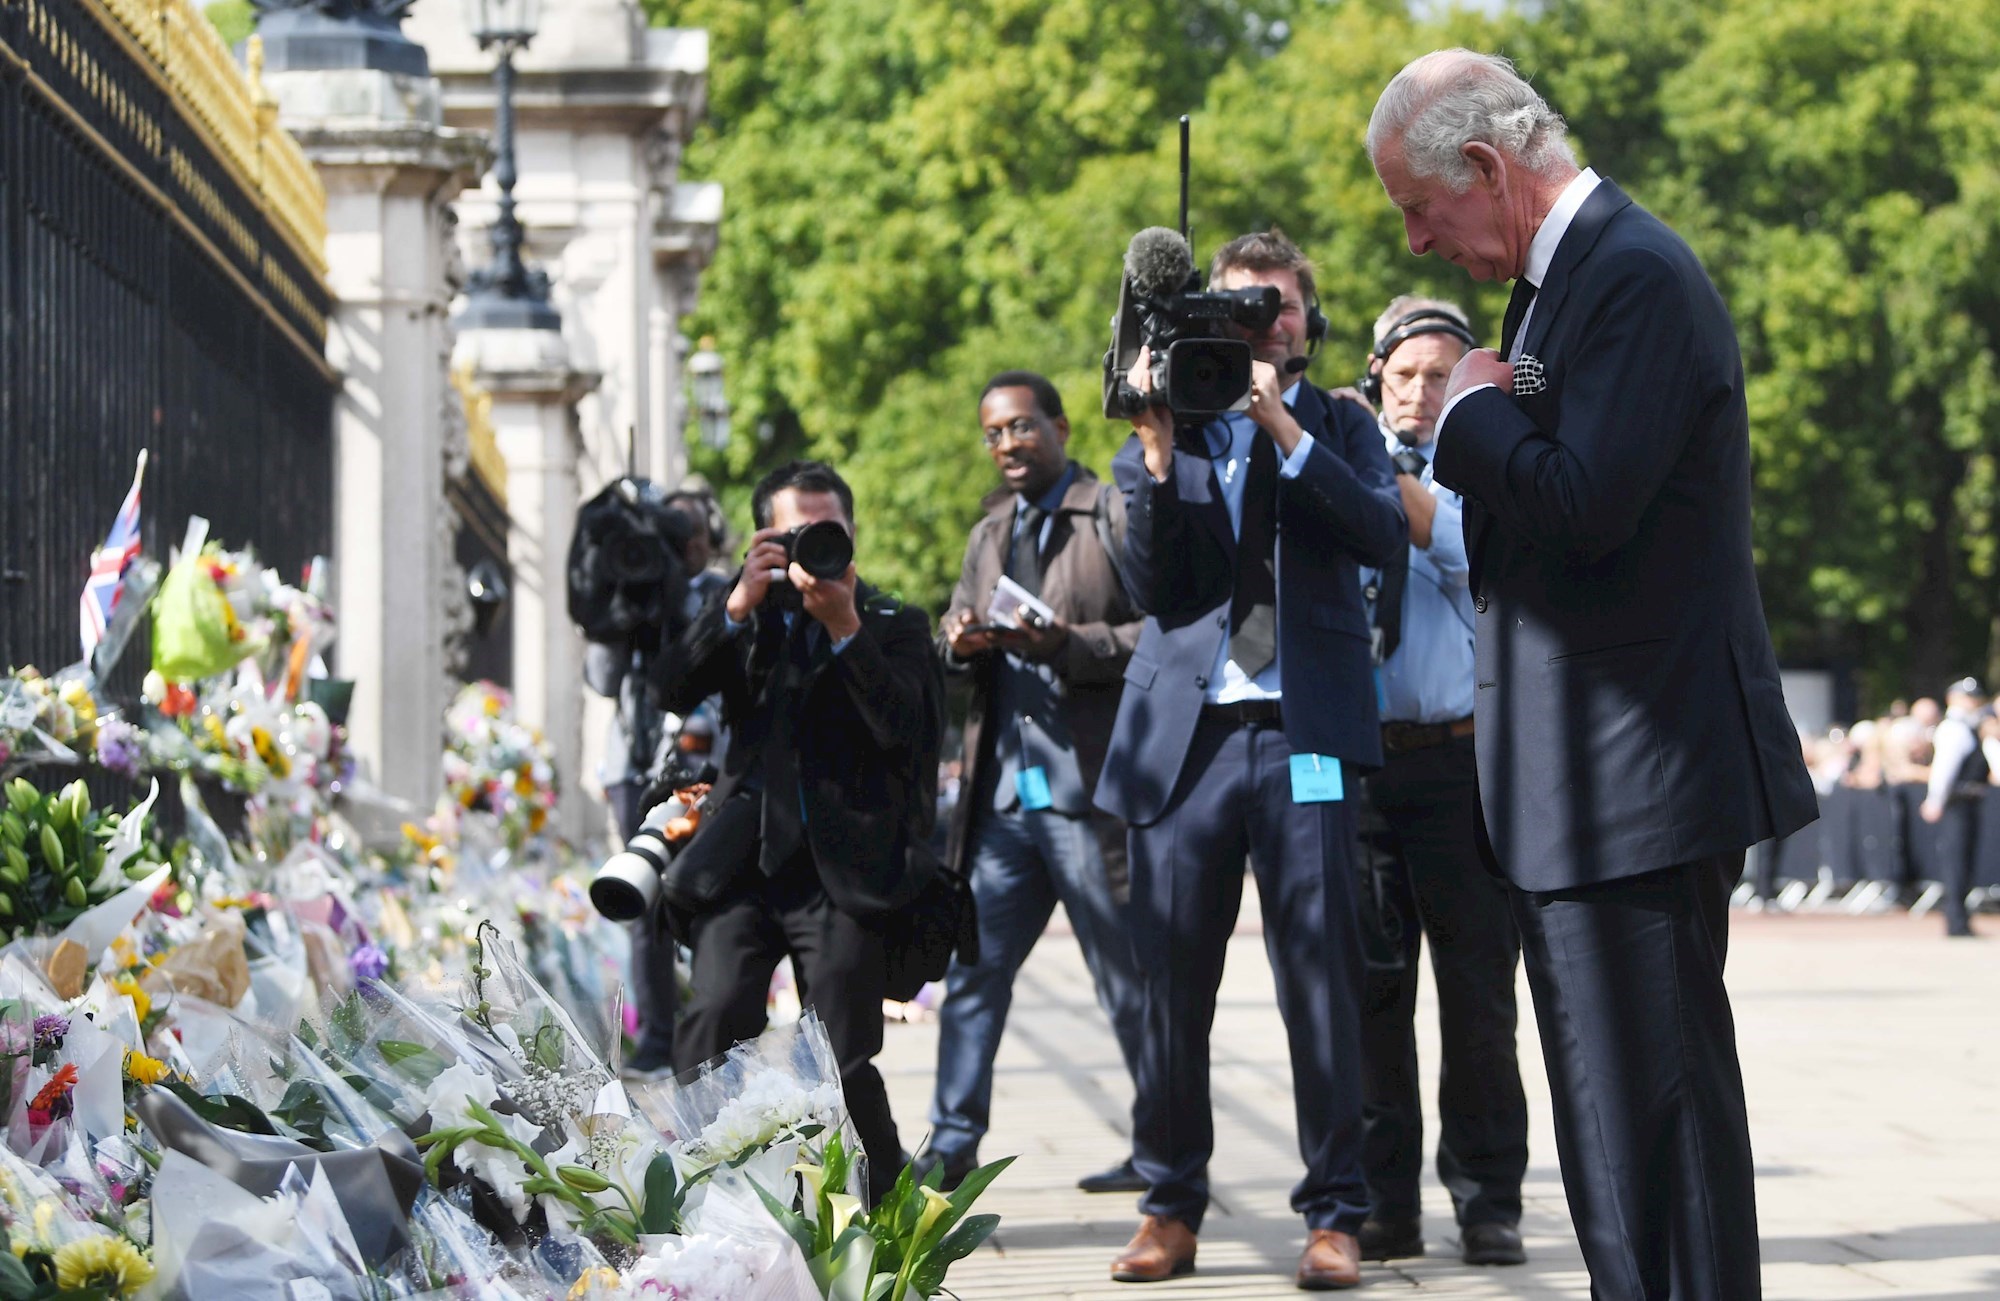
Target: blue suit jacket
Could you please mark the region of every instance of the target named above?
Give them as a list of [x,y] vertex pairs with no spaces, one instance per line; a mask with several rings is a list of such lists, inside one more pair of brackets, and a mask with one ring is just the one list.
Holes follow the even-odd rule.
[[1546,390],[1520,399],[1492,388],[1470,394],[1442,422],[1435,478],[1462,493],[1476,614],[1476,746],[1484,822],[1501,871],[1522,889],[1550,891],[1603,882],[1719,854],[1794,831],[1816,817],[1816,804],[1785,703],[1752,564],[1749,449],[1742,363],[1727,309],[1687,244],[1607,181],[1592,192],[1561,241],[1532,311],[1521,352],[1544,363]]
[[[1302,383],[1293,415],[1316,441],[1298,477],[1280,478],[1277,494],[1278,633],[1285,733],[1294,750],[1335,756],[1351,764],[1378,766],[1382,756],[1368,624],[1358,582],[1359,565],[1381,565],[1409,544],[1392,465],[1373,419],[1355,403],[1336,400]],[[1114,458],[1112,473],[1127,502],[1126,581],[1136,604],[1148,615],[1125,673],[1125,690],[1096,796],[1097,806],[1139,827],[1160,818],[1179,778],[1228,621],[1239,551],[1212,460],[1196,451],[1176,449],[1172,474],[1157,484],[1147,472],[1136,434]]]

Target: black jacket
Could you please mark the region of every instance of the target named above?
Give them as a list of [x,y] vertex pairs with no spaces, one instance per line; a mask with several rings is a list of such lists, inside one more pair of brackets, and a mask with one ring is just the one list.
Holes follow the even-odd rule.
[[1521,352],[1542,362],[1547,388],[1520,399],[1492,388],[1468,395],[1441,424],[1435,478],[1462,493],[1477,624],[1476,741],[1484,821],[1502,873],[1524,890],[1549,891],[1594,884],[1739,849],[1808,824],[1818,810],[1786,707],[1752,565],[1748,420],[1740,355],[1726,307],[1686,243],[1607,181],[1586,200],[1562,239],[1533,307]]
[[[925,886],[933,859],[911,849],[926,845],[934,819],[943,691],[926,614],[862,583],[856,590],[862,628],[842,651],[808,671],[793,728],[807,837],[823,886],[836,906],[860,919],[880,918],[910,902]],[[769,733],[770,691],[785,653],[788,631],[782,616],[765,608],[735,635],[727,627],[725,604],[734,580],[716,592],[687,631],[664,648],[653,681],[663,708],[682,713],[718,693],[733,738],[715,794],[718,805],[740,788],[747,774],[762,770],[762,738]]]

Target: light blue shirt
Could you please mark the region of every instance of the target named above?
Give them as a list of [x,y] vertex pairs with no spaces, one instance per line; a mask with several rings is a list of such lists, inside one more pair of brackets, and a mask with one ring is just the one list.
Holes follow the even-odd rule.
[[[1436,501],[1429,549],[1412,546],[1397,649],[1377,670],[1383,721],[1442,723],[1469,717],[1474,711],[1474,613],[1469,586],[1469,566],[1464,536],[1462,496],[1435,481],[1429,467],[1437,445],[1435,440],[1414,449],[1428,464],[1420,480]],[[1393,431],[1382,430],[1391,456],[1403,446]],[[1379,578],[1379,570],[1362,570],[1364,591]]]
[[[1233,533],[1240,534],[1245,485],[1250,454],[1258,427],[1246,413],[1231,412],[1205,426],[1201,433],[1213,464]],[[1253,679],[1230,656],[1230,639],[1225,629],[1203,698],[1209,703],[1231,703],[1249,700],[1276,700],[1281,698],[1281,662],[1278,655]],[[1298,478],[1314,444],[1310,433],[1303,433],[1294,451],[1280,464],[1280,477]],[[1283,395],[1288,409],[1296,397],[1299,385],[1296,381]],[[1273,564],[1281,563],[1281,554]]]

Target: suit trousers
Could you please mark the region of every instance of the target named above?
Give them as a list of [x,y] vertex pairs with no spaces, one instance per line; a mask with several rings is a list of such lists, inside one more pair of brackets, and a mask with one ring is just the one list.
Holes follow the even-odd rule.
[[1761,1294],[1752,1154],[1731,1009],[1723,981],[1729,894],[1743,871],[1742,851],[1573,890],[1512,893],[1543,1043],[1564,1188],[1597,1301],[1755,1301]]
[[1126,1069],[1135,1074],[1144,1009],[1125,908],[1113,902],[1100,836],[1113,829],[1122,838],[1123,826],[1104,814],[1069,815],[1052,810],[998,812],[984,806],[973,813],[971,883],[979,924],[979,962],[969,965],[954,957],[945,977],[946,997],[939,1014],[938,1068],[931,1113],[930,1149],[950,1166],[971,1164],[989,1126],[994,1063],[1010,1007],[1014,980],[1060,900],[1072,925]]
[[691,930],[693,998],[684,1010],[677,1034],[677,1068],[685,1072],[766,1029],[768,987],[780,957],[791,955],[801,1003],[816,1012],[826,1029],[838,1067],[845,1102],[868,1159],[870,1200],[876,1201],[891,1188],[903,1165],[902,1149],[882,1078],[873,1060],[883,1046],[886,954],[882,933],[836,908],[823,889],[808,849],[799,851],[772,877],[748,867],[741,892],[694,920]]
[[1486,869],[1477,844],[1478,801],[1473,740],[1469,736],[1393,757],[1366,782],[1361,834],[1374,874],[1373,907],[1363,903],[1364,926],[1379,912],[1383,941],[1397,960],[1367,966],[1362,1024],[1365,1071],[1364,1162],[1376,1218],[1413,1221],[1419,1213],[1423,1131],[1415,1026],[1420,950],[1427,937],[1437,990],[1440,1039],[1438,1173],[1461,1225],[1518,1224],[1528,1151],[1528,1113],[1516,1054],[1516,973],[1521,947],[1504,885]]
[[1198,723],[1179,780],[1159,821],[1130,831],[1134,947],[1144,982],[1145,1015],[1135,1104],[1134,1164],[1151,1185],[1140,1201],[1141,1212],[1180,1220],[1198,1232],[1210,1197],[1206,1167],[1214,1146],[1209,1041],[1228,942],[1239,910],[1246,855],[1257,878],[1266,944],[1290,1051],[1298,1138],[1306,1174],[1292,1191],[1291,1204],[1311,1228],[1357,1232],[1369,1209],[1361,1161],[1362,1109],[1359,1021],[1361,963],[1354,897],[1355,818],[1348,800],[1298,804],[1292,798],[1289,743],[1280,727],[1203,719]]

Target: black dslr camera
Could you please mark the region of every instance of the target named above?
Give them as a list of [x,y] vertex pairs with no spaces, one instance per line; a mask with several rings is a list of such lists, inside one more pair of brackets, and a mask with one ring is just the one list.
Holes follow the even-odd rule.
[[[832,520],[821,520],[795,526],[780,539],[786,549],[788,563],[796,563],[815,579],[832,580],[843,576],[855,557],[853,539],[844,526]],[[765,600],[779,608],[801,609],[801,597],[781,572],[775,572]]]
[[[1204,418],[1247,407],[1252,375],[1253,349],[1229,327],[1254,333],[1270,328],[1282,309],[1280,293],[1270,285],[1204,293],[1187,238],[1188,118],[1181,117],[1181,231],[1152,226],[1135,234],[1128,247],[1111,345],[1104,356],[1103,413],[1109,419],[1130,419],[1150,406],[1168,408],[1177,417]],[[1151,349],[1152,393],[1140,394],[1126,379],[1142,345]]]
[[667,505],[666,494],[651,481],[623,476],[580,507],[568,555],[568,614],[588,640],[618,645],[628,640],[645,651],[658,645],[663,631],[674,633],[683,619],[688,577],[682,558],[692,531],[691,521]]

